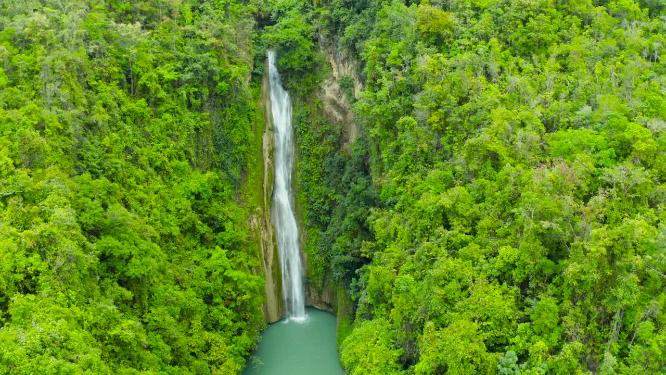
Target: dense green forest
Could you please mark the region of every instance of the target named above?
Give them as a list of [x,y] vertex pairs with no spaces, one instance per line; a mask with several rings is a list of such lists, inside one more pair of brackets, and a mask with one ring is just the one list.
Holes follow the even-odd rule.
[[[259,338],[264,292],[253,229],[248,223],[253,204],[261,121],[260,92],[266,48],[276,48],[285,85],[293,95],[297,147],[296,186],[309,285],[331,285],[343,291],[339,336],[341,362],[349,374],[666,374],[666,83],[666,4],[660,0],[217,0],[77,1],[73,0],[11,1],[0,2],[0,373],[238,373]],[[321,90],[331,73],[331,50],[356,67],[356,74],[338,79],[359,133],[350,138],[349,124],[328,117]]]
[[[320,269],[319,276],[332,278],[350,291],[355,307],[352,331],[341,344],[341,359],[350,374],[597,373],[662,373],[666,372],[666,66],[662,57],[666,43],[664,2],[623,0],[611,1],[486,0],[358,1],[339,0],[286,4],[281,28],[299,31],[316,35],[358,61],[364,89],[354,104],[355,118],[362,128],[361,137],[345,152],[340,129],[317,114],[323,103],[306,98],[299,114],[300,189],[305,201],[310,251]],[[302,58],[303,47],[285,42],[282,53],[292,58],[285,70],[322,59],[314,55]]]
[[63,374],[118,374],[143,372],[232,374],[241,370],[261,328],[262,280],[255,271],[258,263],[246,222],[248,213],[242,199],[257,108],[249,81],[253,62],[254,9],[238,1],[20,1],[0,1],[0,373]]

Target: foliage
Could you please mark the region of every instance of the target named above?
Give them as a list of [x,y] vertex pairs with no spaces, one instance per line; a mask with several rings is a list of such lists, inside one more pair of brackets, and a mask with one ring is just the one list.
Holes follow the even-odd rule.
[[8,1],[0,7],[0,373],[226,373],[239,372],[261,329],[262,282],[255,272],[259,265],[247,228],[248,209],[237,200],[253,141],[251,127],[257,113],[247,82],[253,60],[251,6],[232,1],[205,3],[193,1],[161,2]]
[[354,144],[352,150],[346,150],[343,144],[342,130],[338,124],[333,124],[323,116],[320,102],[299,105],[301,109],[294,115],[294,123],[299,153],[297,164],[299,200],[305,213],[303,220],[307,233],[306,250],[308,254],[308,261],[310,282],[319,288],[327,281],[332,281],[339,285],[349,286],[355,278],[355,270],[367,262],[368,258],[363,252],[363,242],[371,238],[370,229],[366,220],[370,213],[370,208],[378,204],[377,193],[370,179],[367,161],[367,146],[362,139]]
[[[322,259],[320,269],[338,276],[354,294],[357,320],[341,348],[342,361],[351,374],[398,373],[660,373],[664,371],[666,240],[665,212],[666,140],[664,118],[666,107],[664,7],[657,2],[629,0],[567,2],[507,0],[353,1],[315,2],[313,21],[318,33],[361,61],[365,88],[354,110],[366,136],[359,140],[364,163],[350,161],[337,134],[311,114],[300,120],[299,172],[309,237],[319,239],[309,258]],[[331,176],[358,176],[363,185]],[[344,191],[357,198],[368,192],[377,198],[345,199]]]
[[[310,283],[321,285],[330,280],[347,288],[353,297],[355,319],[341,345],[341,359],[350,374],[498,373],[502,374],[663,373],[666,368],[666,137],[665,26],[662,0],[559,1],[545,0],[314,0],[87,2],[30,0],[0,3],[0,373],[237,373],[258,336],[262,283],[247,223],[252,206],[241,200],[249,176],[256,176],[253,148],[260,140],[255,128],[257,88],[248,87],[268,48],[276,48],[286,85],[295,96],[298,201],[305,229]],[[339,82],[353,105],[360,132],[355,144],[348,144],[340,126],[326,119],[316,92],[327,72],[320,44],[358,58],[362,72]],[[356,78],[364,83],[361,96],[349,95]]]
[[278,67],[286,88],[293,93],[303,95],[313,90],[320,83],[323,64],[323,58],[315,41],[316,40],[313,26],[306,17],[309,13],[308,8],[303,1],[274,1],[269,7],[273,24],[266,26],[261,32],[261,45],[266,49],[272,49],[276,50]]

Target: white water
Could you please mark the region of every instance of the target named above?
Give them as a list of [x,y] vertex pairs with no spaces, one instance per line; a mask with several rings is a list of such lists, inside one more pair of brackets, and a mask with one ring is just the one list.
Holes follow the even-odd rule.
[[293,209],[292,180],[294,146],[292,124],[292,110],[290,97],[287,91],[282,87],[280,77],[276,65],[276,55],[274,51],[268,51],[270,90],[270,97],[275,137],[275,179],[274,183],[272,219],[275,227],[281,266],[283,293],[287,318],[297,321],[302,321],[306,320],[303,280],[303,270],[300,257],[298,229]]

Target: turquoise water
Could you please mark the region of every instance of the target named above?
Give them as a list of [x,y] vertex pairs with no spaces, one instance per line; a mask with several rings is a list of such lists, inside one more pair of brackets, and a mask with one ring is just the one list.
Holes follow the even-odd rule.
[[263,332],[262,339],[256,351],[249,361],[243,375],[339,375],[344,374],[339,362],[336,345],[336,319],[334,315],[312,308],[307,308],[307,319],[303,322],[284,320],[271,325]]

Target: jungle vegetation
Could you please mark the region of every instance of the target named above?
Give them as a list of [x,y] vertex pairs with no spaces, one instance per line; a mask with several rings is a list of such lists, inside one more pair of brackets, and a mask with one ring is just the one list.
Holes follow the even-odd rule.
[[239,1],[0,1],[0,373],[23,374],[239,373],[262,328],[262,280],[257,272],[259,261],[247,225],[248,208],[242,201],[257,108],[249,79],[253,63],[254,8]]
[[[248,180],[259,166],[253,159],[253,147],[260,143],[255,128],[262,118],[258,100],[266,48],[276,48],[285,86],[293,93],[297,149],[296,187],[308,261],[308,284],[333,284],[347,291],[352,310],[339,337],[341,362],[350,374],[663,374],[666,370],[666,42],[666,4],[659,0],[219,0],[213,1],[32,0],[0,2],[0,373],[238,373],[262,329],[263,281],[248,219],[251,209]],[[327,118],[319,92],[330,71],[326,53],[334,49],[358,67],[357,76],[342,79],[359,133],[349,145],[344,125]],[[363,83],[361,92],[351,92],[354,79]]]
[[[352,147],[344,151],[341,129],[317,114],[323,104],[306,98],[301,112],[299,189],[304,198],[310,253],[319,268],[314,276],[332,279],[350,291],[354,306],[353,324],[341,346],[341,360],[350,374],[556,374],[601,373],[642,374],[666,372],[666,180],[666,15],[664,2],[624,0],[599,1],[497,0],[365,1],[331,0],[308,4],[284,2],[296,12],[284,14],[287,25],[295,15],[309,19],[313,34],[357,61],[364,88],[352,106],[362,134]],[[283,48],[288,56],[293,45]]]

